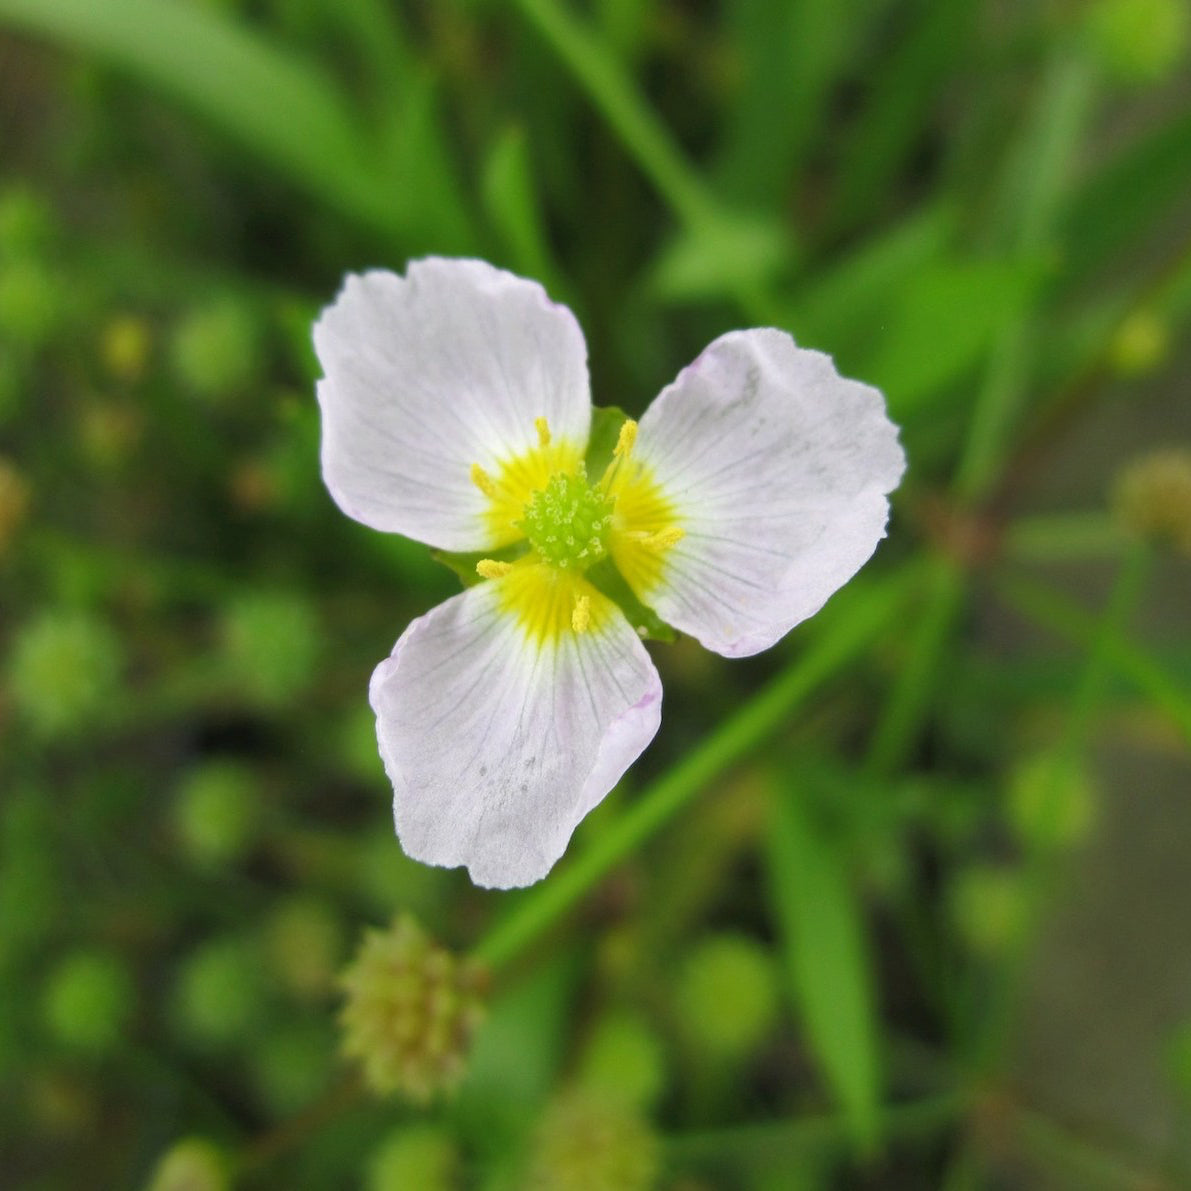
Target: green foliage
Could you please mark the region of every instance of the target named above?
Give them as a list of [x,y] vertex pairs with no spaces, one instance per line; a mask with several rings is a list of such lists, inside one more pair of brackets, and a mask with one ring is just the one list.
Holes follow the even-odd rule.
[[[1191,1069],[1181,952],[1151,953],[1191,912],[1188,889],[1145,884],[1187,835],[1180,813],[1191,734],[1191,638],[1187,628],[1185,331],[1191,311],[1191,116],[1184,81],[1189,24],[1186,0],[1095,0],[1069,5],[751,0],[722,4],[493,0],[0,0],[5,179],[0,189],[0,1026],[0,1167],[23,1187],[266,1188],[525,1187],[527,1177],[700,1187],[1191,1186],[1191,1151],[1176,1127]],[[864,573],[766,657],[726,663],[679,639],[605,567],[589,572],[639,628],[666,682],[664,730],[545,882],[519,895],[484,892],[401,854],[367,697],[368,676],[409,620],[475,578],[476,556],[441,556],[342,519],[322,488],[310,324],[345,272],[432,254],[476,254],[538,280],[575,310],[588,336],[595,413],[587,473],[600,475],[621,427],[718,333],[775,324],[888,395],[911,463],[884,542]],[[491,1005],[456,1097],[423,1109],[365,1104],[340,1058],[342,971],[362,924],[407,913],[491,970]],[[1114,889],[1113,912],[1079,918],[1100,888]]]
[[875,1146],[880,1128],[879,1104],[881,1079],[873,979],[861,909],[837,844],[804,803],[801,791],[791,790],[776,797],[766,857],[774,911],[782,934],[793,1001],[804,1020],[809,1042],[845,1112],[858,1143],[866,1147]]

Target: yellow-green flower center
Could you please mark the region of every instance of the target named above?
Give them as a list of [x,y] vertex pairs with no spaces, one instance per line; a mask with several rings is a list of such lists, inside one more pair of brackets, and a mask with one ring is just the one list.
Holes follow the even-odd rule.
[[607,532],[611,523],[614,502],[604,492],[588,483],[585,472],[577,474],[557,473],[551,476],[545,487],[534,492],[525,507],[523,517],[516,524],[542,560],[560,569],[584,570],[607,555]]
[[673,506],[654,482],[647,468],[630,459],[638,425],[629,419],[622,425],[611,461],[597,484],[588,483],[581,448],[569,441],[554,441],[545,417],[535,419],[538,445],[501,461],[491,473],[477,462],[470,467],[471,480],[488,500],[484,518],[495,547],[524,541],[530,549],[512,561],[484,558],[475,564],[479,577],[499,582],[502,604],[514,613],[531,638],[541,644],[556,641],[567,632],[581,633],[598,628],[616,606],[583,575],[589,567],[609,556],[637,597],[645,600],[660,580],[664,556],[684,535]]

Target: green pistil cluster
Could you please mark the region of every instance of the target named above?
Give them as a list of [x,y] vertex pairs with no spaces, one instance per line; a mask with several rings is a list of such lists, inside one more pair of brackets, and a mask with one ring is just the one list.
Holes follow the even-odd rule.
[[586,475],[581,472],[577,474],[555,473],[546,486],[533,494],[517,527],[523,531],[531,546],[544,561],[560,569],[584,570],[607,555],[606,537],[611,518],[613,503],[609,497],[589,484]]

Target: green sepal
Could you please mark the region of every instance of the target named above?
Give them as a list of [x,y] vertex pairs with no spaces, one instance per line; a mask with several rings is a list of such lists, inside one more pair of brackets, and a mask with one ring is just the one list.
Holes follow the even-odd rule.
[[586,474],[594,481],[600,478],[611,461],[621,428],[630,417],[618,407],[593,407],[591,429],[585,459]]
[[631,625],[643,639],[672,643],[677,640],[677,632],[637,598],[610,559],[604,559],[588,570],[585,576],[597,589],[620,607]]
[[513,561],[525,552],[525,543],[522,542],[499,550],[459,553],[437,550],[431,551],[431,557],[438,563],[452,571],[461,581],[464,589],[475,585],[482,580],[476,570],[476,566],[481,560],[488,559],[499,561]]

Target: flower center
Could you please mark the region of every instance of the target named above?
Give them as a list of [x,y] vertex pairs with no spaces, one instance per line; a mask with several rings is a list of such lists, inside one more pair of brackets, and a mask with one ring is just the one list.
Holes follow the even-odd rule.
[[663,556],[683,538],[685,530],[674,522],[674,508],[643,467],[631,460],[638,424],[627,419],[621,427],[612,458],[597,484],[588,483],[581,450],[569,442],[555,442],[545,417],[535,419],[538,445],[501,462],[494,474],[473,462],[470,479],[489,501],[485,516],[497,547],[525,540],[530,551],[513,561],[484,558],[476,563],[476,573],[483,579],[501,581],[501,599],[538,642],[554,641],[568,631],[583,633],[595,628],[615,605],[583,575],[586,570],[609,555],[633,591],[649,592],[660,580]]
[[577,474],[557,473],[551,476],[545,487],[534,492],[525,507],[522,519],[515,523],[542,560],[557,568],[584,570],[607,555],[607,533],[611,522],[614,501],[601,490],[589,484],[584,471]]

